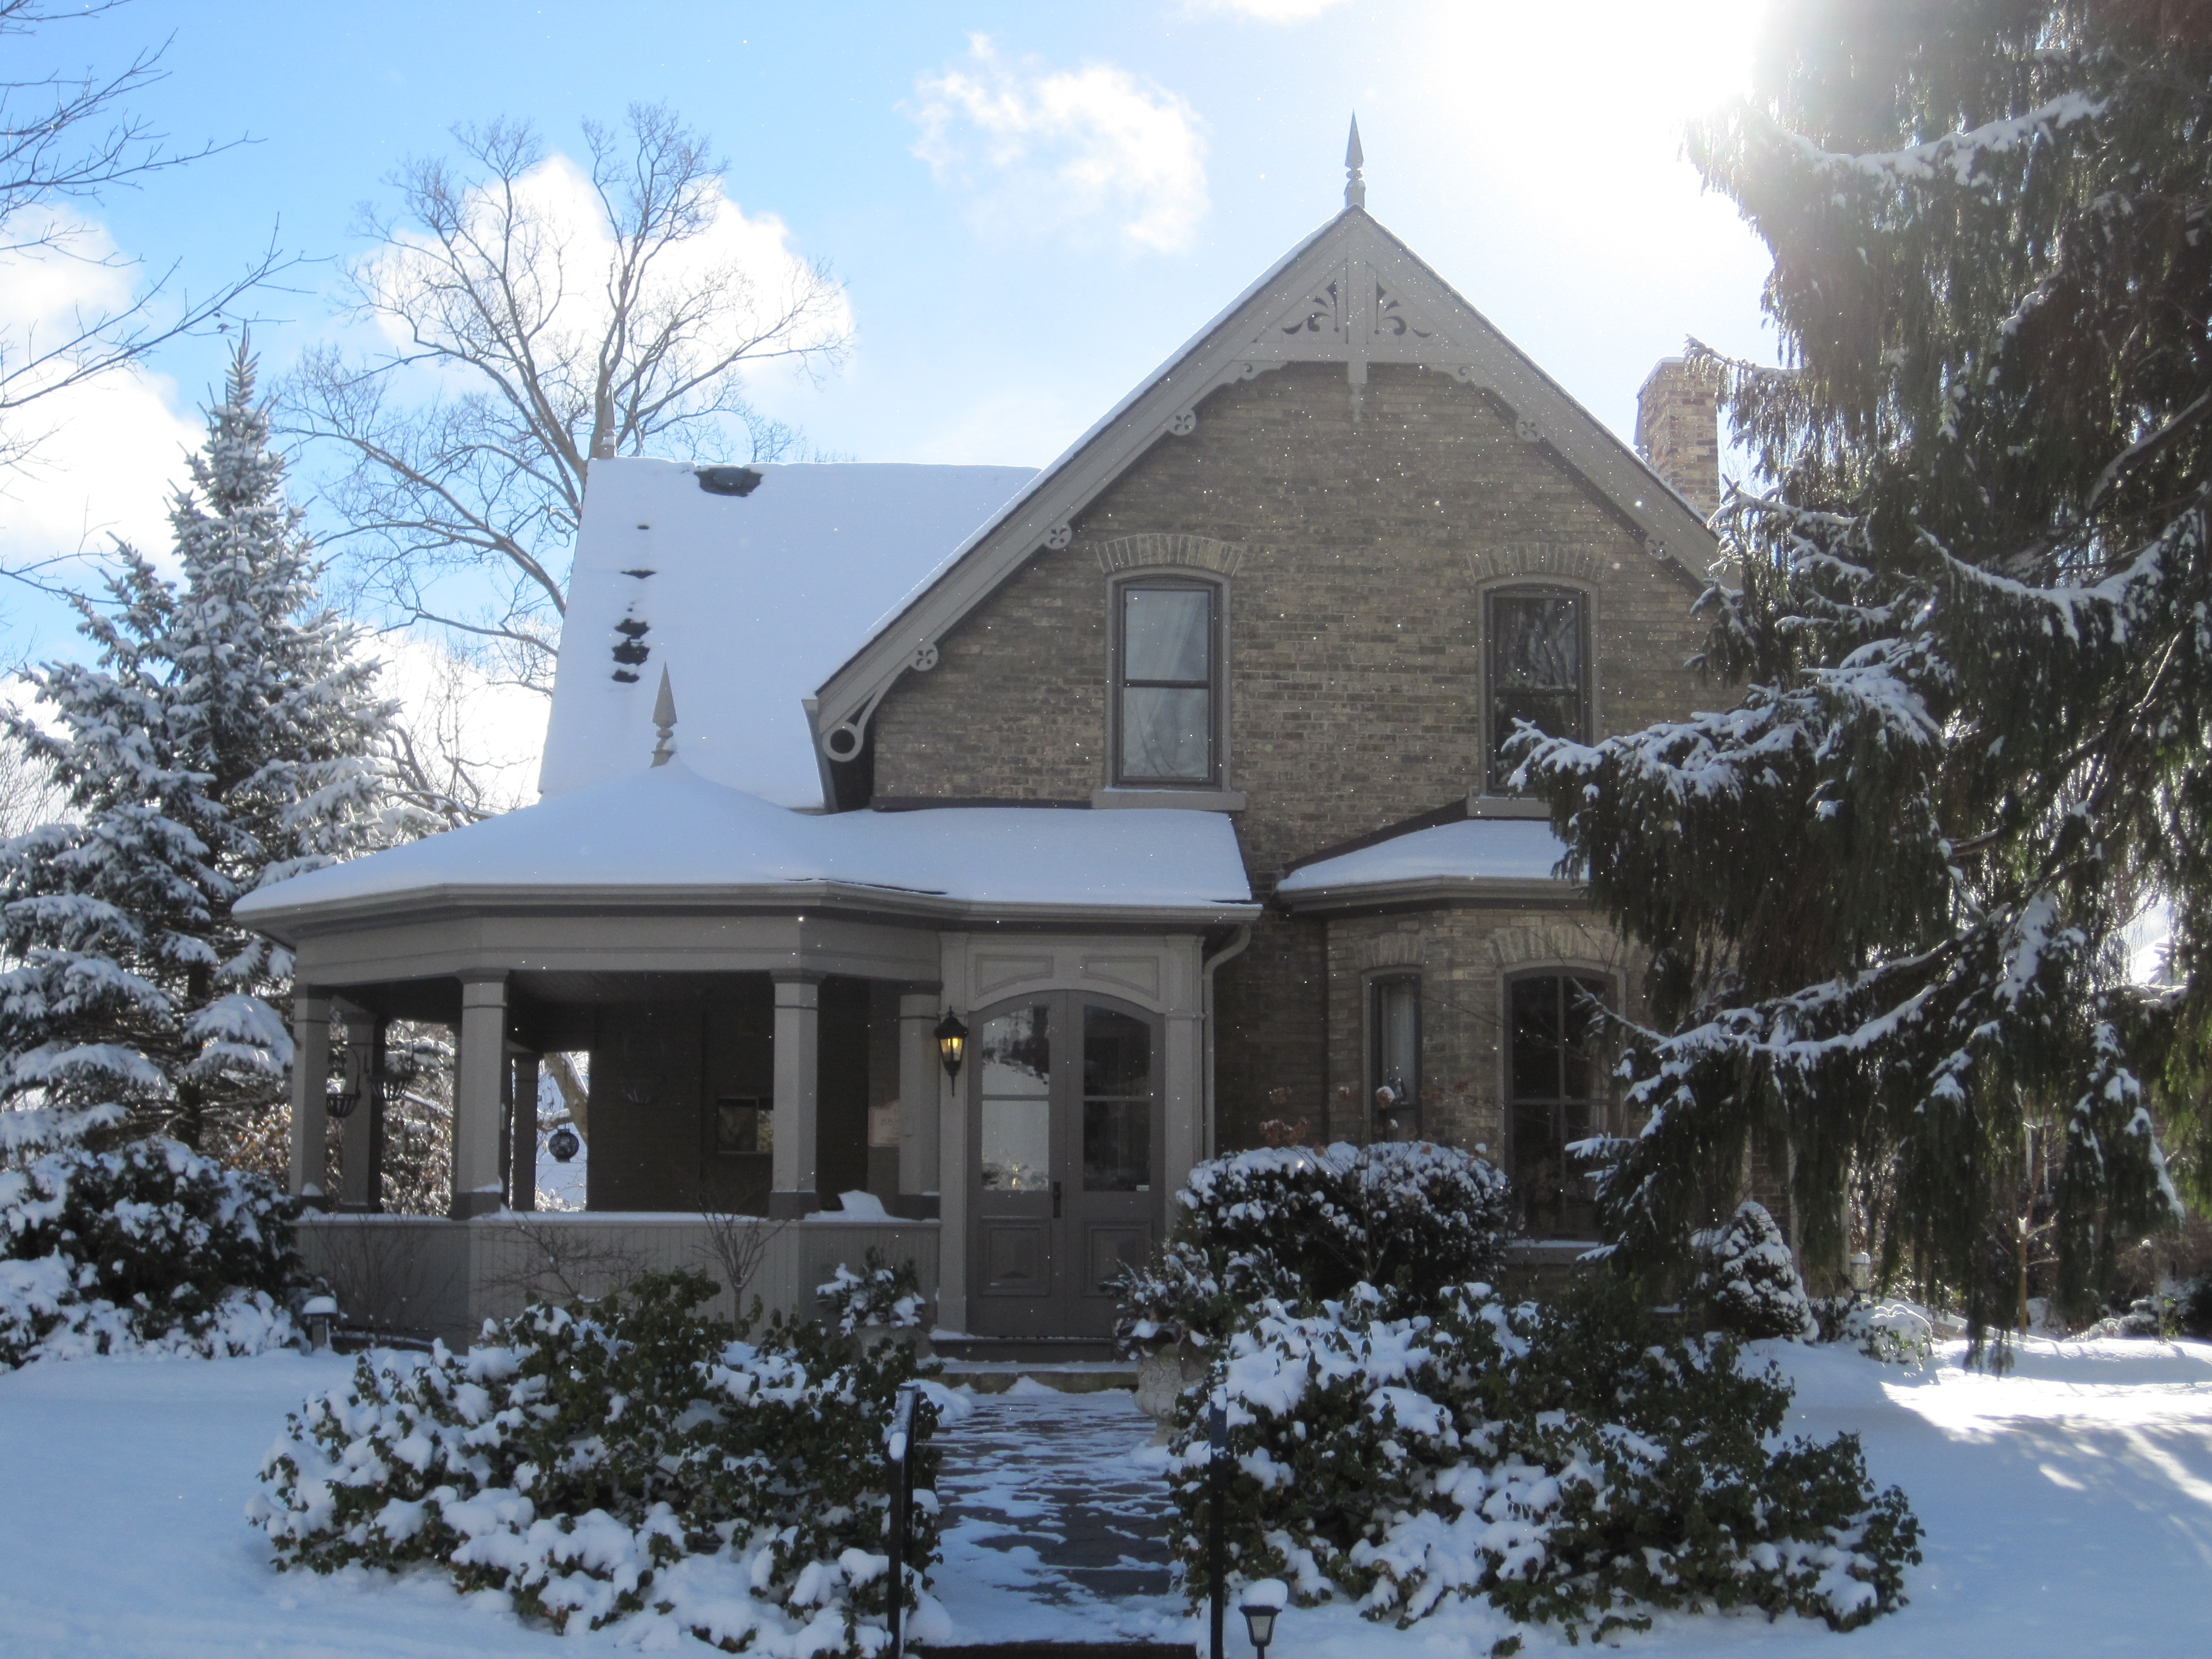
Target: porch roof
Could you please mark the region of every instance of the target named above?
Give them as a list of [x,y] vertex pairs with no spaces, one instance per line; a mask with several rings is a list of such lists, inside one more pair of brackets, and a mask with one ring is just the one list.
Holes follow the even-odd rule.
[[1299,867],[1284,878],[1276,890],[1278,896],[1292,909],[1346,908],[1388,902],[1461,898],[1554,899],[1574,892],[1575,885],[1554,874],[1567,849],[1544,821],[1516,818],[1471,818],[1423,828]]
[[818,815],[796,812],[699,775],[680,762],[560,794],[503,816],[268,886],[241,899],[234,914],[248,925],[286,942],[324,922],[356,926],[381,915],[480,905],[635,908],[641,904],[826,905],[925,916],[1156,918],[1195,926],[1248,920],[1256,914],[1233,829],[1226,815],[1194,811],[988,807]]

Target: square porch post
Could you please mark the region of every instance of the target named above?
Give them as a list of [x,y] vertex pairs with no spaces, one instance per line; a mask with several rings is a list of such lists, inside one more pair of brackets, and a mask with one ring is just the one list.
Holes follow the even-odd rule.
[[506,1024],[507,989],[504,974],[493,977],[464,980],[454,1096],[452,1216],[458,1220],[498,1211],[502,1200],[501,1161],[503,1074],[507,1068]]
[[898,1082],[901,1107],[898,1190],[901,1212],[917,1217],[937,1214],[939,1190],[939,1101],[941,1070],[933,1030],[941,1010],[938,988],[933,987],[902,988],[899,999]]
[[510,1207],[518,1211],[534,1211],[536,1205],[537,1111],[539,1085],[539,1056],[522,1049],[514,1053],[511,1059],[512,1100],[509,1115],[511,1131],[508,1186]]
[[331,1000],[328,994],[308,986],[295,983],[292,1008],[295,1054],[292,1070],[289,1156],[289,1190],[295,1194],[324,1200],[328,1184],[327,1123],[327,1075],[329,1060]]
[[819,972],[790,971],[774,974],[772,1188],[769,1212],[772,1218],[796,1218],[817,1210],[817,1100],[819,1053]]
[[368,1011],[346,1003],[341,1006],[346,1046],[346,1088],[357,1093],[356,1106],[342,1127],[340,1207],[355,1213],[380,1210],[383,1100],[380,1080],[382,1073],[383,1021]]

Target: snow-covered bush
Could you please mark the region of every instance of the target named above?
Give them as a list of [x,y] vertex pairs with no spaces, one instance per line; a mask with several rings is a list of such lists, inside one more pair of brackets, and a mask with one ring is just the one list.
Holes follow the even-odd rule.
[[301,1278],[291,1223],[295,1204],[264,1177],[222,1168],[171,1140],[149,1138],[101,1152],[67,1146],[0,1173],[0,1365],[14,1367],[34,1358],[144,1351],[214,1356],[253,1353],[295,1342],[300,1335],[284,1302]]
[[1249,1151],[1198,1165],[1175,1200],[1179,1211],[1170,1240],[1150,1266],[1122,1275],[1123,1342],[1139,1346],[1183,1336],[1200,1346],[1217,1341],[1271,1299],[1288,1307],[1316,1308],[1364,1284],[1408,1311],[1424,1308],[1451,1284],[1493,1278],[1511,1221],[1505,1179],[1486,1161],[1452,1148],[1427,1143],[1392,1143],[1358,1147],[1340,1143],[1325,1150],[1286,1148]]
[[1817,1322],[1790,1248],[1769,1212],[1755,1200],[1746,1200],[1725,1227],[1697,1239],[1700,1268],[1691,1294],[1719,1328],[1746,1340],[1776,1338],[1811,1340],[1818,1334]]
[[[1854,1436],[1774,1448],[1791,1395],[1775,1372],[1745,1373],[1733,1338],[1662,1331],[1622,1286],[1583,1287],[1555,1304],[1510,1304],[1478,1283],[1446,1291],[1430,1316],[1391,1317],[1367,1291],[1314,1313],[1270,1304],[1250,1327],[1230,1334],[1216,1400],[1225,1401],[1232,1462],[1225,1509],[1235,1580],[1286,1579],[1303,1605],[1341,1596],[1373,1618],[1409,1626],[1452,1598],[1483,1597],[1518,1620],[1558,1623],[1576,1638],[1648,1623],[1650,1610],[1747,1607],[1813,1616],[1847,1630],[1902,1605],[1903,1569],[1917,1559],[1918,1525],[1899,1491],[1874,1492]],[[1206,1392],[1194,1389],[1180,1401],[1170,1467],[1178,1510],[1173,1537],[1194,1599],[1206,1594]]]
[[918,1328],[928,1303],[920,1289],[917,1268],[910,1259],[892,1267],[872,1246],[865,1253],[862,1268],[857,1273],[847,1264],[839,1262],[830,1280],[815,1288],[825,1317],[846,1337],[866,1327]]
[[1855,1292],[1844,1297],[1814,1299],[1811,1304],[1818,1326],[1820,1341],[1844,1344],[1877,1361],[1909,1367],[1924,1364],[1934,1357],[1935,1327],[1925,1313],[1911,1303],[1891,1299],[1869,1299]]
[[[463,1590],[503,1589],[519,1612],[563,1629],[574,1619],[597,1628],[629,1615],[661,1616],[708,1643],[797,1655],[872,1650],[888,1602],[884,1451],[896,1385],[915,1376],[915,1361],[901,1346],[857,1354],[810,1321],[738,1328],[696,1311],[718,1289],[705,1274],[690,1271],[643,1277],[620,1297],[577,1310],[538,1304],[496,1326],[465,1357],[437,1346],[426,1362],[384,1352],[360,1359],[350,1385],[308,1403],[268,1455],[249,1517],[268,1534],[281,1568],[436,1567]],[[918,1492],[906,1594],[913,1606],[937,1547],[934,1497]],[[932,1486],[937,1455],[926,1443],[948,1395],[932,1384],[918,1413],[917,1486]]]

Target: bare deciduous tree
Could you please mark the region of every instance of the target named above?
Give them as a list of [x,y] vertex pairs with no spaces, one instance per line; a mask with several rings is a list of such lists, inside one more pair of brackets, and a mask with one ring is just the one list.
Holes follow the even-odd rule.
[[326,348],[306,356],[288,392],[289,432],[337,446],[348,461],[330,496],[350,531],[365,593],[407,621],[437,624],[520,683],[548,688],[589,459],[655,449],[694,459],[778,458],[797,441],[791,430],[759,415],[744,395],[747,372],[779,360],[818,373],[839,359],[846,345],[842,294],[823,265],[792,265],[773,283],[760,279],[731,248],[724,164],[665,105],[633,106],[619,126],[585,124],[589,166],[580,180],[563,169],[529,125],[507,119],[453,130],[460,159],[414,159],[394,177],[401,212],[365,220],[377,246],[349,270],[350,313],[396,343],[363,357]]
[[[0,78],[0,259],[62,258],[90,267],[119,268],[132,263],[103,247],[94,228],[67,210],[70,204],[96,202],[108,188],[141,186],[149,178],[232,147],[228,142],[171,151],[164,137],[127,107],[130,99],[163,77],[161,46],[137,52],[119,70],[68,74],[58,71]],[[169,340],[209,330],[247,293],[291,264],[271,245],[237,278],[198,297],[173,289],[179,269],[174,263],[113,306],[78,309],[46,332],[31,325],[0,336],[0,466],[19,465],[32,455],[43,433],[21,412],[45,398],[139,362]],[[83,20],[116,9],[124,0],[64,4],[57,0],[0,0],[0,46],[11,66],[22,61],[24,40],[45,26]]]

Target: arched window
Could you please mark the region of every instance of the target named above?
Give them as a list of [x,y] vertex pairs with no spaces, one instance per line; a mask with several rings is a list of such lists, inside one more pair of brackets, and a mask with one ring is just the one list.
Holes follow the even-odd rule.
[[1488,717],[1486,788],[1502,793],[1520,757],[1506,754],[1505,744],[1524,720],[1547,734],[1587,742],[1591,731],[1588,597],[1568,587],[1516,586],[1491,590],[1486,599],[1485,655]]
[[1516,975],[1506,986],[1508,1164],[1523,1229],[1532,1237],[1594,1237],[1595,1218],[1591,1184],[1567,1148],[1602,1130],[1608,1091],[1607,1045],[1601,1011],[1614,1006],[1614,988],[1609,977],[1556,968]]
[[1116,786],[1218,787],[1221,776],[1221,595],[1215,583],[1164,574],[1133,577],[1114,587],[1113,778]]

